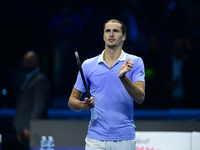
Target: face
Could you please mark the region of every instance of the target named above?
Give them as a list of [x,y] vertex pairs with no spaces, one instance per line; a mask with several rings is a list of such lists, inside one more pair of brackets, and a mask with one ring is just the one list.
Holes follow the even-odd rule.
[[157,52],[159,49],[159,41],[156,36],[152,35],[150,35],[147,37],[149,50],[153,52]]
[[38,62],[36,58],[30,53],[28,53],[24,56],[23,60],[22,67],[25,73],[29,73],[30,72],[36,68],[38,67]]
[[110,48],[115,48],[123,45],[124,40],[125,42],[126,35],[123,35],[122,33],[121,24],[119,23],[115,23],[110,22],[106,23],[104,30],[103,39],[104,37],[105,45]]
[[175,55],[179,56],[183,55],[185,51],[184,44],[183,40],[179,38],[178,38],[174,40],[173,51]]

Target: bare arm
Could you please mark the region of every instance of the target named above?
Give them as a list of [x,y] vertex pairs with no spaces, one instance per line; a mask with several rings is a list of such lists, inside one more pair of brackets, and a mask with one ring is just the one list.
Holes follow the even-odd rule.
[[145,93],[145,86],[144,82],[140,81],[133,83],[131,82],[127,76],[123,77],[125,78],[120,78],[121,81],[129,94],[138,104],[140,104],[144,101]]
[[130,71],[131,71],[131,70],[133,66],[133,63],[129,58],[124,65],[123,64],[119,71],[119,75],[118,75],[122,83],[131,97],[139,104],[140,104],[144,101],[145,93],[145,83],[141,81],[139,81],[134,83],[133,84],[130,80],[125,74]]
[[80,98],[82,94],[83,93],[77,90],[78,89],[73,88],[70,96],[68,104],[69,108],[75,111],[89,110],[89,109],[94,107],[94,99],[93,97],[87,98],[84,99],[84,101],[80,101]]

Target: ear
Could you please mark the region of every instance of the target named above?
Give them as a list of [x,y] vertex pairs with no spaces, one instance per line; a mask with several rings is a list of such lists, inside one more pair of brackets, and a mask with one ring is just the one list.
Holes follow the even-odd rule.
[[104,33],[103,35],[103,39],[105,42]]
[[122,38],[123,43],[124,42],[126,38],[126,34],[124,34]]

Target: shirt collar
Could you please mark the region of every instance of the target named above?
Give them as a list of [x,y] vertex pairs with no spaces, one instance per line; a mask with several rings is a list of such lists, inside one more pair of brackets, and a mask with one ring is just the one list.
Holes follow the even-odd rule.
[[172,62],[173,61],[183,61],[187,59],[187,55],[185,53],[182,58],[179,60],[176,59],[175,55],[171,55]]
[[[126,53],[122,50],[122,51],[119,58],[118,57],[118,61],[125,61],[126,57]],[[99,55],[98,62],[98,63],[103,62],[104,62],[104,59],[103,58],[105,50],[103,50],[103,52]]]
[[30,80],[35,74],[39,72],[39,68],[37,68],[35,69],[29,73],[27,74],[26,75],[26,80]]

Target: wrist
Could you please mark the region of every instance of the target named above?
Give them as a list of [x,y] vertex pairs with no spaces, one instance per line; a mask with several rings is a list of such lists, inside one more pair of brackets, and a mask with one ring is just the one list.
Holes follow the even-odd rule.
[[118,75],[119,78],[122,79],[125,77],[125,74],[121,75],[122,76]]

